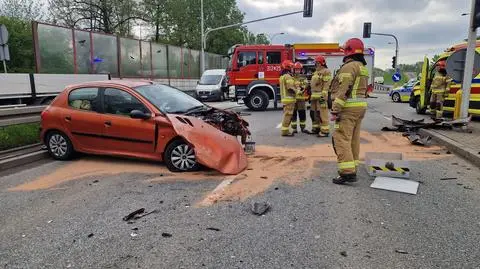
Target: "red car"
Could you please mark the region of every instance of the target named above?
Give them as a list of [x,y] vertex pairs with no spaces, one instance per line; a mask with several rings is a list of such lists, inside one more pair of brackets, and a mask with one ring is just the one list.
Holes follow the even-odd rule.
[[[105,155],[113,155],[163,161],[171,171],[192,171],[203,165],[227,174],[237,174],[246,168],[247,160],[242,145],[250,134],[247,122],[236,113],[213,108],[206,105],[187,94],[169,86],[148,81],[110,81],[92,82],[69,86],[41,113],[41,138],[53,158],[59,160],[68,160],[77,152]],[[238,141],[240,135],[242,143]]]

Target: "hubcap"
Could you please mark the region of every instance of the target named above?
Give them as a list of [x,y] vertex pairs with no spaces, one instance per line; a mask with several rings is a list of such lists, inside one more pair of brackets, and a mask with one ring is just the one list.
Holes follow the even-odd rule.
[[49,147],[51,151],[55,156],[59,157],[63,157],[67,152],[68,146],[67,148],[67,143],[66,139],[62,136],[58,134],[55,134],[50,137],[49,143]]
[[186,144],[183,144],[178,146],[172,151],[171,156],[172,163],[174,167],[183,171],[193,168],[196,163],[196,160],[194,150],[190,146]]
[[399,97],[396,93],[394,96],[394,101],[398,101],[399,99]]
[[260,97],[256,96],[255,95],[252,99],[252,103],[254,107],[260,107],[262,103],[262,99]]

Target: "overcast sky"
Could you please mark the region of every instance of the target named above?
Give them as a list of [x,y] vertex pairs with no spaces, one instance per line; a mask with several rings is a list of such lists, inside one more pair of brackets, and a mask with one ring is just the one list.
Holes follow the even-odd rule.
[[[273,43],[338,42],[342,43],[350,37],[362,37],[363,22],[372,22],[372,32],[395,34],[399,40],[399,57],[400,63],[413,63],[423,60],[424,55],[432,56],[441,52],[448,47],[463,40],[467,35],[469,21],[468,16],[461,16],[462,13],[469,13],[471,0],[314,0],[313,18],[303,18],[301,14],[255,23],[247,25],[252,32],[272,34],[285,31],[285,35],[276,36]],[[246,13],[245,21],[304,9],[303,8],[303,0],[237,0],[239,8]],[[374,47],[376,51],[375,66],[383,69],[391,67],[391,58],[395,52],[395,44],[387,44],[394,41],[392,37],[374,36],[369,39],[364,39],[366,46]]]

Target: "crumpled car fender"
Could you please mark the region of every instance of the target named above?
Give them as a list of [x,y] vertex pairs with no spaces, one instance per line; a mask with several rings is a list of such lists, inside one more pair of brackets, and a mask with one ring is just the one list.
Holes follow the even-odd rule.
[[230,174],[234,175],[243,171],[247,166],[247,157],[242,147],[237,138],[221,131],[199,119],[189,116],[171,114],[167,114],[167,117],[170,121],[176,133],[183,138],[194,147],[197,160],[200,164],[218,171],[224,174]]

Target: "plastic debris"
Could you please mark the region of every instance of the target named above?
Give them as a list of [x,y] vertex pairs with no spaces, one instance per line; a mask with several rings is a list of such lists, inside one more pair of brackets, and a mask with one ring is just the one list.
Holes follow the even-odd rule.
[[407,251],[403,250],[397,250],[399,249],[395,250],[396,253],[405,254],[409,254]]
[[145,212],[145,208],[141,208],[139,209],[134,211],[129,214],[123,218],[124,221],[128,221],[134,218],[136,215],[141,214]]
[[205,229],[208,229],[206,230],[217,231],[222,231],[220,229],[211,227],[209,227]]
[[348,256],[346,251],[341,251],[340,254],[341,255],[345,257],[347,257]]
[[172,237],[172,234],[168,233],[165,233],[165,232],[161,234],[163,238],[164,237],[167,238]]

